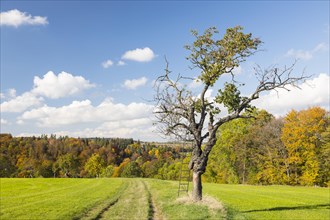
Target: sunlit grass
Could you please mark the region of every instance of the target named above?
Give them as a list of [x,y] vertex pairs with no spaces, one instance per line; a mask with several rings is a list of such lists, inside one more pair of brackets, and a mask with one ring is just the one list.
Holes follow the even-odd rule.
[[165,218],[168,219],[220,219],[224,216],[220,209],[215,211],[209,209],[208,206],[196,203],[183,203],[177,198],[178,182],[172,181],[157,180],[151,179],[146,179],[147,183],[149,184],[151,193]]
[[131,180],[127,180],[129,183],[127,189],[121,194],[119,199],[117,203],[112,206],[102,214],[101,219],[128,219],[132,220],[134,219],[138,220],[143,219],[148,219],[148,203],[147,192],[143,184],[142,180],[133,179]]
[[330,193],[329,188],[307,187],[279,186],[261,186],[237,185],[204,184],[204,191],[222,201],[229,209],[229,217],[235,218],[262,219],[312,219],[330,219]]
[[[1,179],[0,194],[0,219],[101,219],[149,219],[153,217],[163,219],[271,219],[329,219],[330,213],[330,192],[328,188],[279,186],[224,185],[207,183],[203,184],[204,196],[209,195],[210,203],[192,203],[189,198],[177,199],[178,182],[152,179],[123,179],[119,178],[99,179],[16,179]],[[227,212],[222,209],[221,203],[226,207]],[[220,203],[216,204],[218,199]]]
[[71,219],[75,217],[79,217],[89,209],[114,195],[124,181],[120,179],[20,179],[14,178],[12,179],[1,179],[1,212],[0,219]]

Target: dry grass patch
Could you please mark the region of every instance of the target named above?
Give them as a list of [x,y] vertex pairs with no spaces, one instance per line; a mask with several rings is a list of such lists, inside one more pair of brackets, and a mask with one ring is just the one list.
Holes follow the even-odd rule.
[[176,199],[176,203],[177,202],[181,204],[192,205],[190,204],[204,206],[208,207],[208,209],[214,213],[217,212],[221,212],[225,217],[226,215],[226,210],[223,204],[213,197],[208,195],[204,195],[202,200],[200,201],[194,201],[190,192],[188,195],[183,196]]

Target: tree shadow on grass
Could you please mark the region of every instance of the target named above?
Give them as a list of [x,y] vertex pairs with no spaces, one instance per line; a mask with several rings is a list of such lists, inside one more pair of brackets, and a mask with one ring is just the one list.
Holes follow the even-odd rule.
[[310,205],[304,206],[286,207],[278,207],[270,208],[266,209],[252,210],[243,211],[242,213],[260,212],[271,211],[277,211],[294,210],[312,209],[330,209],[330,203],[328,204],[324,204]]

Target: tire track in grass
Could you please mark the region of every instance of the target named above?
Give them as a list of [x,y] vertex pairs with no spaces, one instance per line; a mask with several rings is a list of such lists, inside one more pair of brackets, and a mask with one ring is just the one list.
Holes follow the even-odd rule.
[[135,179],[131,179],[127,188],[122,194],[116,203],[107,210],[101,214],[99,219],[138,219],[136,220],[144,219],[148,219],[148,209],[149,211],[148,195],[143,183],[143,181]]
[[149,205],[148,212],[148,220],[160,220],[164,219],[161,212],[160,211],[158,207],[155,202],[154,198],[153,198],[148,186],[144,180],[143,183],[144,187],[147,192],[148,200],[148,207]]
[[128,185],[127,183],[124,183],[120,188],[117,193],[116,193],[110,198],[108,198],[100,203],[93,207],[84,214],[83,215],[82,217],[77,217],[73,219],[88,220],[96,220],[101,219],[103,214],[108,211],[111,207],[117,203],[121,196],[123,192],[127,189]]
[[155,218],[155,208],[154,204],[152,200],[152,196],[145,182],[143,180],[143,183],[144,187],[147,192],[148,206],[148,220],[154,220]]
[[132,179],[125,183],[115,195],[108,199],[95,206],[86,213],[83,217],[73,219],[88,220],[113,219],[141,219],[156,220],[160,220],[164,219],[155,202],[149,189],[149,184],[142,180]]

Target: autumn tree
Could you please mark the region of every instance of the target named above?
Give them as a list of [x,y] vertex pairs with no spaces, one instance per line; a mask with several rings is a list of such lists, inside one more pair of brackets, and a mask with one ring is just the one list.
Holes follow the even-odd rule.
[[121,177],[130,177],[128,178],[137,177],[141,177],[142,175],[142,171],[137,162],[133,161],[132,161],[128,163],[123,170],[122,174],[121,172]]
[[237,119],[224,124],[219,128],[217,137],[217,141],[210,154],[207,168],[204,177],[207,181],[219,183],[246,183],[247,169],[247,160],[248,156],[247,149],[246,137],[250,126],[252,122],[249,120]]
[[262,184],[286,184],[289,174],[288,153],[280,138],[282,133],[283,123],[283,118],[272,118],[270,121],[263,125],[253,126],[250,130],[248,137],[251,141],[252,154],[254,154],[254,161],[252,166],[256,168],[256,179],[257,183]]
[[219,128],[217,142],[210,154],[207,168],[204,175],[204,179],[211,182],[225,183],[262,184],[284,184],[285,180],[287,152],[280,139],[283,122],[282,118],[277,119],[273,116],[264,110],[257,110],[250,114],[255,118],[247,119],[237,119],[224,124]]
[[78,160],[71,154],[66,154],[61,156],[60,156],[54,164],[53,163],[52,169],[54,176],[55,177],[58,172],[59,172],[62,177],[71,177],[76,176],[78,171],[77,171],[79,164]]
[[[202,199],[202,187],[201,176],[205,172],[209,155],[217,140],[217,130],[223,124],[235,119],[249,117],[249,113],[253,107],[251,104],[252,101],[259,98],[260,93],[276,89],[284,88],[288,85],[298,86],[295,84],[305,78],[303,76],[295,77],[292,74],[294,65],[282,69],[275,67],[264,70],[260,68],[255,68],[255,74],[259,82],[253,92],[248,96],[243,96],[240,91],[240,87],[244,86],[235,79],[234,69],[236,68],[249,57],[258,51],[261,41],[257,38],[252,37],[251,33],[245,34],[242,27],[238,26],[233,28],[228,28],[226,32],[221,39],[215,39],[215,35],[219,33],[215,27],[208,28],[201,36],[197,31],[191,31],[196,40],[192,44],[185,47],[191,53],[187,58],[191,63],[191,68],[196,68],[201,72],[197,79],[202,85],[202,89],[198,95],[193,94],[186,85],[185,81],[189,79],[180,75],[174,78],[170,75],[169,64],[166,60],[166,67],[164,75],[160,76],[155,83],[156,93],[155,97],[156,105],[155,115],[161,132],[167,136],[172,135],[180,139],[193,142],[192,156],[190,162],[189,167],[193,172],[193,199],[197,201]],[[216,95],[212,100],[208,99],[206,95],[226,74],[232,74],[232,80],[225,82]],[[223,106],[227,111],[223,111],[219,106]],[[228,114],[223,116],[224,112]]]
[[95,153],[87,160],[87,161],[84,166],[85,171],[92,177],[99,177],[105,167],[105,162],[101,156],[99,154]]
[[[326,130],[326,111],[319,107],[314,107],[298,112],[293,110],[286,116],[281,138],[288,152],[289,172],[289,184],[313,185],[316,184],[317,178],[319,174],[320,166],[320,161],[318,158],[320,155],[324,155],[325,150],[322,146],[322,135]],[[325,167],[324,166],[323,170],[330,169]]]
[[13,165],[8,157],[8,156],[1,154],[0,155],[0,177],[10,177],[11,174],[15,172],[16,169],[14,165]]
[[329,114],[326,118],[326,129],[325,131],[321,133],[321,145],[317,152],[319,156],[320,170],[318,178],[318,183],[322,186],[326,186],[330,187],[330,156],[329,158],[330,152],[330,119]]

